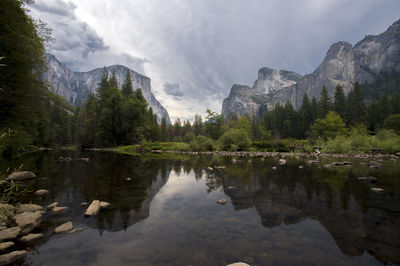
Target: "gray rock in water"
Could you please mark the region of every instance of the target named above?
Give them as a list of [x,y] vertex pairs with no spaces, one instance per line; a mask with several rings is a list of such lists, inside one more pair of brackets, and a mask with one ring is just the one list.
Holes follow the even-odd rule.
[[3,251],[15,245],[14,244],[13,242],[2,242],[4,243],[0,243],[0,251]]
[[102,209],[106,209],[110,207],[112,205],[110,203],[102,201],[100,201],[100,208]]
[[3,241],[15,239],[19,234],[21,231],[22,230],[18,227],[12,227],[0,231],[0,241]]
[[35,179],[38,177],[32,172],[30,171],[18,171],[20,172],[15,172],[9,175],[6,179],[8,181],[21,181]]
[[49,193],[49,191],[44,189],[42,189],[35,191],[35,194],[39,196],[45,195]]
[[24,235],[29,233],[34,229],[39,226],[42,220],[42,215],[39,210],[35,212],[25,212],[15,215],[15,220],[18,226],[21,230],[21,234]]
[[273,165],[272,170],[277,170],[277,168],[278,167],[274,166]]
[[237,263],[233,263],[226,266],[251,266],[249,264],[242,262],[235,262]]
[[305,168],[301,165],[297,167],[300,169],[302,169]]
[[44,235],[40,233],[36,234],[29,234],[18,239],[21,243],[22,242],[26,243],[35,241],[44,237]]
[[284,165],[288,162],[284,159],[279,159],[279,163],[280,165]]
[[359,177],[358,180],[362,182],[369,183],[371,183],[372,184],[377,182],[378,180],[374,177],[369,176],[365,177]]
[[28,254],[28,252],[24,250],[20,250],[22,251],[14,251],[10,253],[6,254],[0,256],[0,265],[7,265],[12,263]]
[[227,203],[226,199],[221,199],[216,202],[221,205],[225,205]]
[[52,203],[45,207],[47,208],[44,209],[48,210],[51,210],[56,207],[57,207],[58,203],[59,202],[54,202]]
[[66,223],[65,223],[61,225],[54,229],[54,232],[57,233],[62,233],[70,231],[73,229],[73,225],[72,222],[68,222]]
[[16,210],[16,213],[31,212],[40,211],[44,208],[42,206],[35,204],[22,204],[18,206],[17,206],[15,210]]
[[100,210],[100,201],[98,200],[93,200],[93,202],[91,204],[87,209],[85,213],[86,216],[93,216],[98,214]]
[[67,207],[61,207],[55,206],[57,207],[52,208],[51,212],[55,214],[60,214],[65,213],[69,211],[69,208]]
[[371,187],[371,191],[375,192],[376,193],[382,193],[386,191],[382,188],[373,187],[372,189]]

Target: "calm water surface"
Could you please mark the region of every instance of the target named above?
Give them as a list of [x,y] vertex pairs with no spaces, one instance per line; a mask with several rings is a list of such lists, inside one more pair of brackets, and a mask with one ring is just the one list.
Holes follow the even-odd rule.
[[[244,261],[252,265],[376,265],[400,263],[400,167],[398,162],[383,162],[383,169],[375,170],[357,165],[362,161],[352,161],[354,167],[337,167],[325,170],[321,165],[312,166],[301,160],[289,160],[287,165],[277,166],[277,159],[243,158],[234,165],[229,157],[175,156],[170,159],[155,156],[137,157],[98,152],[82,154],[42,153],[23,160],[24,169],[34,171],[40,177],[33,185],[33,189],[46,188],[51,192],[44,198],[25,198],[25,202],[34,202],[44,206],[55,201],[59,202],[59,206],[69,206],[70,212],[60,216],[47,216],[39,231],[46,232],[47,237],[33,247],[33,253],[22,262],[27,265],[224,265],[235,262]],[[112,209],[103,211],[96,217],[84,217],[85,207],[81,206],[82,202],[90,202],[96,199],[111,203]],[[80,233],[54,236],[50,233],[56,226],[71,220],[75,227],[88,228]],[[369,175],[378,178],[379,182],[375,185],[386,189],[387,193],[379,194],[370,191],[371,185],[360,183],[356,178]],[[210,166],[227,166],[223,169],[210,171],[205,169]],[[90,157],[89,162],[74,160],[78,156]],[[72,161],[59,161],[60,156],[72,156]],[[227,199],[227,204],[223,206],[215,202],[220,199]],[[16,167],[22,162],[13,162],[11,166]],[[298,169],[298,165],[304,165],[304,169]],[[272,166],[279,167],[274,172]]]

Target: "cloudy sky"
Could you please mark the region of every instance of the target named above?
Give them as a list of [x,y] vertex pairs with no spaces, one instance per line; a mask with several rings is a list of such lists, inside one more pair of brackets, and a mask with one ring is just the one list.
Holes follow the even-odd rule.
[[102,0],[37,0],[29,7],[34,18],[39,18],[51,28],[56,41],[48,47],[49,51],[74,71],[85,71],[114,64],[122,64],[151,78],[153,93],[169,112],[172,122],[178,117],[182,119],[193,119],[195,113],[203,114],[207,108],[220,113],[223,99],[227,96],[233,83],[252,85],[256,78],[258,69],[265,66],[277,69],[291,70],[303,74],[312,72],[319,64],[332,43],[338,41],[346,41],[354,44],[368,34],[378,34],[400,18],[400,0],[215,0],[120,0],[116,1]]

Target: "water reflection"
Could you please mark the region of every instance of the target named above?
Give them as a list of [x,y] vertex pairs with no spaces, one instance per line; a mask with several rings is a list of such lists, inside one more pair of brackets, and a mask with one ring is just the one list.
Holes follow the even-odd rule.
[[[70,207],[70,211],[61,217],[50,217],[41,230],[50,230],[63,220],[70,220],[76,225],[91,228],[74,236],[50,237],[36,247],[37,253],[27,259],[26,264],[52,264],[61,259],[62,263],[104,265],[114,264],[173,265],[196,264],[221,265],[247,259],[250,264],[322,264],[329,265],[346,264],[375,265],[379,261],[389,263],[400,263],[400,204],[399,181],[400,167],[395,164],[389,164],[379,171],[361,167],[327,169],[296,160],[272,170],[277,163],[276,159],[242,159],[237,163],[232,163],[230,158],[208,156],[136,157],[97,152],[83,155],[53,154],[43,154],[25,161],[25,168],[35,171],[41,178],[34,185],[33,189],[44,188],[51,192],[43,199],[26,197],[25,201],[35,201],[43,205],[56,201],[61,205]],[[83,214],[86,207],[80,205],[95,199],[111,202],[112,208],[95,217],[84,218]],[[370,191],[370,186],[356,180],[361,175],[373,175],[379,178],[379,186],[386,188],[389,193],[377,194]],[[216,200],[226,196],[229,202],[226,206],[217,205]],[[91,157],[88,162],[74,159],[79,156]],[[60,156],[72,156],[71,161],[59,160]],[[299,164],[304,165],[304,169],[298,169]],[[215,166],[227,166],[222,169]]]

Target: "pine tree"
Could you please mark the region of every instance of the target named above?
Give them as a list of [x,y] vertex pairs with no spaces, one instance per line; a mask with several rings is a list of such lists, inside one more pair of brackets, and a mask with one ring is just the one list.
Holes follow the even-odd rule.
[[194,129],[195,136],[197,136],[201,134],[202,132],[203,123],[202,125],[202,119],[201,115],[196,114],[195,116],[194,123],[193,125]]
[[129,69],[128,71],[127,69],[125,80],[123,84],[121,89],[121,93],[126,96],[129,96],[133,94],[133,90],[131,78]]
[[343,88],[339,85],[337,85],[335,89],[334,109],[344,120],[345,117],[345,97]]
[[329,95],[327,90],[325,86],[323,86],[318,106],[319,108],[318,116],[319,118],[323,118],[327,115],[331,108],[331,103]]
[[167,130],[166,119],[164,115],[161,120],[161,141],[165,142],[166,140],[167,142]]

